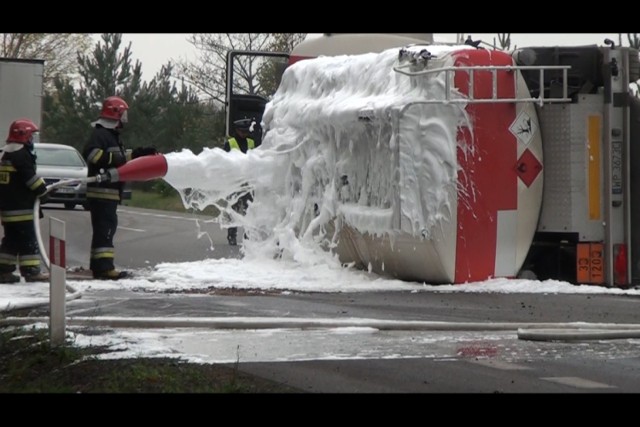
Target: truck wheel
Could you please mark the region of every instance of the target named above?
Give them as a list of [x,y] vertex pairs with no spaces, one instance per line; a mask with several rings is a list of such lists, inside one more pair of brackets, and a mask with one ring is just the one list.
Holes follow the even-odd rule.
[[70,210],[74,209],[75,207],[75,203],[64,203],[64,205],[65,209]]

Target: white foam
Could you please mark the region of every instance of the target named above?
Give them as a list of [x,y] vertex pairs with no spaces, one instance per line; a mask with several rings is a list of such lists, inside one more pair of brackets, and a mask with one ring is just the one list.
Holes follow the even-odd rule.
[[[304,263],[338,262],[326,249],[336,246],[336,235],[332,220],[338,218],[336,225],[347,224],[360,232],[376,235],[392,234],[402,231],[415,236],[428,234],[444,220],[450,219],[451,202],[457,183],[456,137],[458,126],[466,120],[462,104],[424,104],[425,101],[445,98],[445,73],[410,77],[393,70],[399,63],[399,49],[391,49],[381,53],[349,56],[323,57],[298,62],[287,69],[277,92],[266,108],[263,120],[265,135],[262,146],[243,154],[237,150],[227,153],[218,148],[206,149],[197,156],[188,150],[167,154],[168,172],[164,179],[181,193],[186,206],[201,209],[213,205],[226,212],[220,221],[244,227],[249,237],[243,249],[246,257],[282,257]],[[245,218],[235,214],[224,201],[248,190],[255,194]],[[453,63],[449,53],[465,47],[429,46],[429,52],[437,56],[441,66]]]

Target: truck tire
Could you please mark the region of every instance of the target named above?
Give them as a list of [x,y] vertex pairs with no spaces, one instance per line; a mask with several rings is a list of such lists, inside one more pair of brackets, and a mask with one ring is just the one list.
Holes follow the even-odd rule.
[[70,210],[74,209],[75,207],[75,203],[67,202],[64,204],[65,209]]

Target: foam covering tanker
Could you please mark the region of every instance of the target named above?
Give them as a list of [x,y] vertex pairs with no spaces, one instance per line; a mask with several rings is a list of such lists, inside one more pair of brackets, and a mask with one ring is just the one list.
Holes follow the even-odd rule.
[[[396,109],[387,122],[375,123],[383,133],[389,131],[392,164],[384,166],[395,179],[396,197],[382,210],[377,206],[363,206],[388,217],[390,235],[371,234],[358,225],[357,216],[351,211],[347,200],[341,200],[342,227],[336,251],[342,261],[400,279],[440,283],[464,283],[498,277],[532,277],[598,285],[625,286],[640,284],[640,228],[634,224],[640,216],[640,175],[630,168],[640,162],[640,101],[630,90],[630,83],[640,79],[640,58],[637,49],[612,46],[532,47],[510,52],[472,46],[453,46],[436,61],[428,50],[439,51],[429,34],[326,34],[319,39],[302,43],[288,55],[289,66],[315,57],[380,52],[397,46],[400,59],[407,46],[426,54],[391,71],[405,76],[417,87],[435,74],[446,76],[438,87],[446,91],[437,99],[414,100]],[[451,189],[448,218],[421,235],[408,211],[407,201],[421,200],[410,195],[412,178],[403,175],[403,162],[412,162],[416,147],[427,150],[431,141],[415,132],[433,112],[434,104],[445,105],[460,104],[467,119],[455,126],[457,184]],[[168,166],[163,154],[138,158],[107,172],[103,178],[118,181],[144,181],[165,177]],[[256,95],[235,94],[227,87],[227,122],[249,115],[265,125],[267,134],[274,125],[261,116],[268,101]],[[233,73],[233,61],[250,52],[235,51],[228,56],[228,74]],[[357,120],[367,126],[370,112],[362,110]],[[375,158],[375,153],[365,154],[359,164]],[[412,212],[429,210],[427,206],[414,206]],[[300,127],[312,130],[313,121]]]
[[[407,51],[405,45],[422,54],[394,67],[392,71],[409,79],[415,89],[435,75],[446,76],[438,87],[446,90],[435,99],[410,100],[387,119],[371,122],[389,142],[386,153],[366,153],[353,164],[366,165],[377,157],[396,159],[386,165],[378,161],[376,173],[386,169],[396,191],[387,206],[354,204],[353,210],[348,199],[341,199],[338,211],[343,225],[336,251],[342,261],[401,279],[440,283],[462,283],[498,277],[532,276],[584,284],[627,286],[640,283],[640,228],[634,224],[640,216],[640,175],[630,168],[640,161],[640,101],[630,90],[630,83],[640,79],[640,58],[636,49],[611,46],[597,46],[542,48],[532,47],[512,52],[458,45],[439,51],[430,37],[413,34],[361,35],[329,35],[300,45],[289,55],[289,65],[319,56],[379,52],[397,45],[400,59]],[[466,119],[454,126],[457,177],[448,197],[448,217],[430,229],[416,230],[415,212],[430,210],[431,206],[411,206],[425,201],[411,193],[421,172],[402,163],[415,163],[416,148],[428,152],[433,145],[427,132],[415,133],[435,111],[432,106],[457,104],[463,109]],[[97,178],[115,181],[146,181],[164,177],[169,169],[164,155],[140,157]],[[228,91],[228,121],[248,113],[261,122],[266,100],[254,95],[236,95]],[[381,235],[369,233],[358,218],[364,208],[387,220],[391,233]],[[374,111],[362,110],[352,127],[366,129]],[[327,118],[344,120],[341,115],[322,117],[322,111],[302,127],[310,133],[316,123]],[[358,182],[354,167],[342,172],[349,182]],[[266,120],[267,135],[274,125]]]
[[[634,224],[640,216],[640,174],[632,172],[630,165],[640,162],[639,99],[631,94],[630,83],[640,79],[640,58],[636,49],[615,46],[608,40],[606,46],[528,47],[509,52],[483,45],[451,45],[444,63],[430,53],[438,49],[431,34],[326,34],[299,44],[288,56],[289,65],[315,58],[382,52],[396,47],[400,58],[409,45],[414,50],[421,48],[426,54],[420,59],[389,71],[408,77],[418,87],[435,74],[446,75],[443,85],[447,92],[438,99],[427,99],[405,105],[380,128],[393,128],[397,151],[390,159],[410,159],[411,153],[401,153],[403,137],[426,147],[430,142],[411,133],[433,111],[427,105],[459,103],[468,119],[453,130],[457,144],[457,184],[451,195],[450,217],[425,238],[411,229],[411,219],[403,215],[403,192],[411,189],[398,173],[398,198],[388,207],[394,237],[374,235],[348,224],[342,228],[337,252],[345,262],[352,262],[363,268],[402,279],[441,283],[460,283],[485,280],[494,277],[532,277],[588,284],[622,286],[640,283],[640,228]],[[258,96],[232,92],[234,61],[257,53],[238,51],[228,54],[227,122],[250,115],[260,122],[267,100]],[[162,173],[160,165],[155,165],[142,175]],[[273,124],[263,120],[267,136]]]

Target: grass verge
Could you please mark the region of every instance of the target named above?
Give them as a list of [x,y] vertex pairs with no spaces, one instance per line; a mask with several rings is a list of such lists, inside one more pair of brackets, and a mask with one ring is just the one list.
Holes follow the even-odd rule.
[[242,373],[237,368],[224,365],[187,363],[176,359],[165,358],[117,359],[100,359],[99,355],[108,350],[100,347],[75,347],[71,341],[62,346],[52,347],[49,342],[48,329],[32,327],[5,327],[0,330],[0,393],[277,393],[301,393],[297,389],[261,378]]

